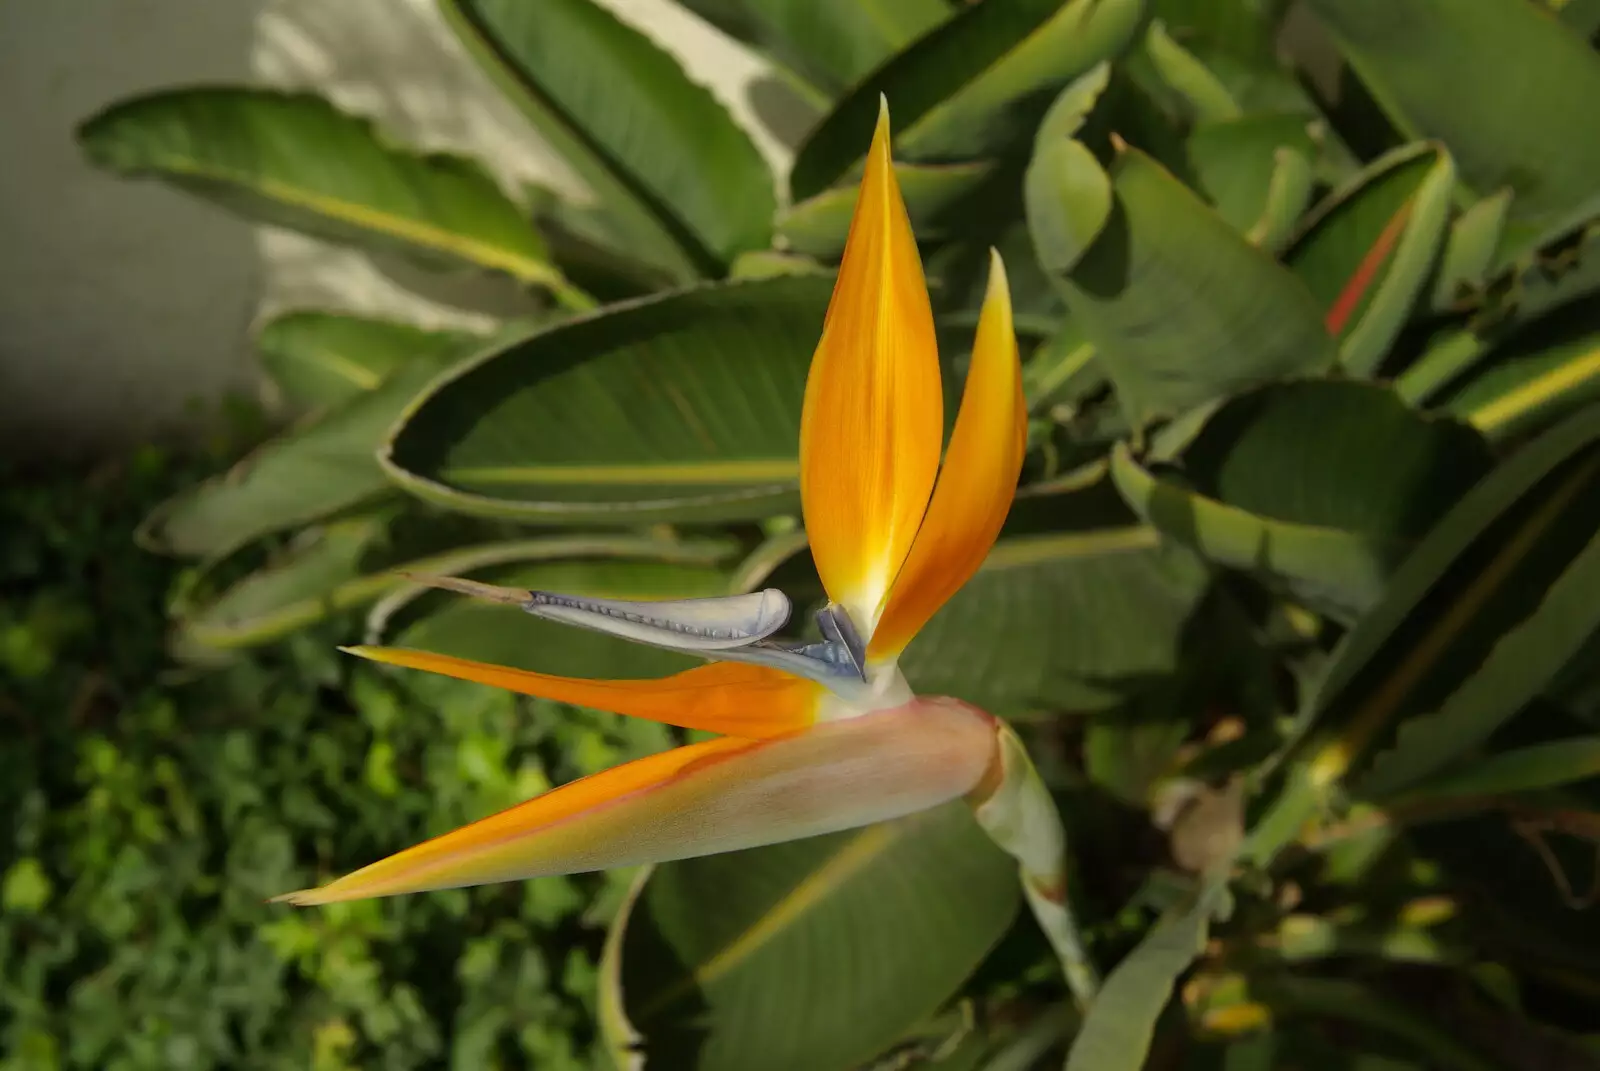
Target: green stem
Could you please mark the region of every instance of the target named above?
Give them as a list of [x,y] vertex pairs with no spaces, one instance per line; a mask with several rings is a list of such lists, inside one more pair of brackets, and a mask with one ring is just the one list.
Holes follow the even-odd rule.
[[999,846],[1018,861],[1025,899],[1058,959],[1068,985],[1080,1009],[1088,1008],[1099,988],[1099,975],[1085,948],[1068,896],[1068,858],[1065,831],[1053,800],[1016,733],[1003,723],[997,723],[1001,781],[986,798],[974,802],[974,813],[980,825]]
[[545,283],[558,305],[573,312],[582,313],[592,311],[600,306],[599,301],[585,291],[571,283],[563,277],[559,276]]

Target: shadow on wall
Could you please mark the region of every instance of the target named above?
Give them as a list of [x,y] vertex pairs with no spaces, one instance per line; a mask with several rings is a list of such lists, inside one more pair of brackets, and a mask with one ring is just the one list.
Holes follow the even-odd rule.
[[[345,109],[370,117],[392,138],[421,148],[466,152],[489,165],[509,191],[531,181],[581,196],[579,184],[455,41],[432,0],[75,0],[69,3],[0,5],[0,94],[27,105],[0,113],[0,136],[16,164],[0,169],[0,193],[9,210],[0,215],[0,446],[19,456],[88,452],[193,426],[206,405],[227,391],[258,388],[247,336],[259,312],[320,306],[399,317],[420,323],[478,325],[523,310],[527,299],[506,281],[418,272],[411,266],[334,247],[274,228],[256,228],[156,183],[119,180],[89,168],[71,138],[78,123],[116,101],[145,92],[198,84],[270,85],[321,92]],[[598,0],[673,52],[750,127],[776,168],[783,169],[789,152],[755,122],[749,97],[766,70],[759,60],[665,0]]]
[[90,450],[158,432],[183,420],[186,399],[249,385],[245,334],[256,303],[258,265],[250,227],[153,184],[129,184],[94,171],[83,162],[71,137],[78,122],[116,98],[169,85],[248,80],[256,14],[252,4],[206,0],[76,0],[72,2],[0,5],[0,100],[0,138],[8,160],[0,173],[0,347],[0,442],[13,460]]

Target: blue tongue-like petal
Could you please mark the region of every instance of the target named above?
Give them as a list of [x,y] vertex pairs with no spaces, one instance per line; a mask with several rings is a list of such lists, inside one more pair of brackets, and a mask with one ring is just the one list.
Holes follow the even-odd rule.
[[770,639],[790,620],[791,602],[783,592],[770,588],[747,594],[676,600],[643,601],[594,598],[497,586],[459,578],[408,576],[412,581],[519,608],[536,616],[641,643],[715,659],[767,665],[832,686],[851,680],[864,681],[864,647],[844,608],[832,605],[818,612],[817,621],[823,635],[822,643],[787,643]]

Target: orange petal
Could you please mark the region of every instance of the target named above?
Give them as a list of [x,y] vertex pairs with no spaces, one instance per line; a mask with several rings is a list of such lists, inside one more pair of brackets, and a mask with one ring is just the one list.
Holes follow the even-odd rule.
[[992,253],[991,272],[961,403],[949,448],[925,517],[868,647],[869,660],[892,660],[953,593],[978,569],[995,541],[1011,505],[1026,448],[1026,413],[1007,279],[998,253]]
[[763,738],[792,732],[812,725],[823,686],[769,667],[737,663],[712,663],[655,680],[599,680],[551,675],[414,650],[382,647],[351,647],[343,650],[377,662],[423,670],[525,694],[604,710],[688,728],[705,730],[748,738]]
[[884,106],[871,147],[838,277],[806,386],[800,440],[802,506],[811,549],[829,597],[844,606],[863,635],[870,634],[888,590],[909,549],[925,509],[937,469],[943,426],[942,397],[933,319],[918,251],[891,163],[888,115]]
[[287,894],[276,899],[307,905],[580,872],[726,852],[855,827],[912,813],[969,793],[982,782],[997,754],[996,724],[985,713],[952,700],[923,700],[890,710],[822,724],[789,736],[757,741],[723,737],[644,758],[580,780],[378,862],[320,888]]

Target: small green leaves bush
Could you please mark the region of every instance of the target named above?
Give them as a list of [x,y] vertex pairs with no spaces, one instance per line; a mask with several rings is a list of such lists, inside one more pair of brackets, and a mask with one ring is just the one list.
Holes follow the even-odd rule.
[[658,727],[593,712],[565,711],[445,680],[392,681],[332,652],[329,629],[305,633],[267,655],[201,676],[170,668],[163,650],[165,593],[184,578],[177,566],[133,548],[126,535],[141,512],[193,472],[149,452],[83,479],[75,473],[9,484],[1,502],[0,572],[7,594],[0,616],[0,653],[5,669],[0,797],[8,821],[0,858],[0,1064],[7,1071],[70,1069],[317,1068],[530,1066],[579,1069],[594,1066],[596,965],[606,921],[625,891],[627,875],[596,876],[356,904],[330,912],[295,913],[266,905],[267,897],[351,858],[382,855],[393,842],[419,840],[558,783],[664,745]]
[[[1600,146],[1586,102],[1600,100],[1596,5],[1578,0],[866,0],[682,0],[686,7],[768,55],[789,118],[806,117],[786,183],[771,176],[744,130],[665,51],[592,0],[439,0],[452,31],[588,187],[589,200],[501,189],[478,162],[415,152],[316,98],[245,89],[172,90],[111,106],[78,131],[88,156],[119,173],[156,176],[243,214],[440,268],[506,274],[526,287],[526,308],[489,338],[320,310],[293,310],[260,332],[267,368],[299,420],[228,473],[180,490],[139,527],[144,546],[202,562],[172,604],[173,651],[200,663],[287,641],[241,692],[188,707],[129,696],[129,740],[73,731],[69,753],[98,816],[65,840],[131,856],[92,940],[80,906],[57,936],[74,995],[118,984],[117,954],[159,964],[147,911],[268,920],[227,963],[245,987],[276,971],[271,997],[204,982],[268,1034],[305,1015],[322,1060],[440,1060],[446,1041],[550,1062],[555,1029],[593,1026],[619,1065],[800,1068],[1033,1066],[1170,1067],[1543,1067],[1592,1058],[1598,933],[1582,879],[1596,825],[1600,579]],[[1082,1019],[1068,1014],[1043,941],[1024,917],[1001,938],[992,898],[945,899],[926,857],[851,841],[804,843],[656,869],[630,887],[607,940],[593,1020],[550,948],[580,948],[596,880],[423,897],[397,906],[291,916],[242,905],[484,813],[619,750],[657,745],[571,711],[515,721],[509,700],[344,668],[326,646],[365,637],[569,675],[650,676],[682,665],[413,588],[399,568],[609,596],[676,597],[781,586],[802,602],[821,595],[794,522],[800,398],[881,97],[895,114],[897,171],[934,288],[949,389],[959,389],[990,247],[1005,254],[1026,362],[1031,448],[1011,520],[984,569],[934,620],[902,663],[913,687],[981,703],[1027,736],[1073,835],[1084,937],[1107,982]],[[866,919],[896,949],[918,912],[870,913],[916,891],[951,907],[937,950],[895,958],[855,1005],[828,1001],[864,976],[837,964],[839,921]],[[35,936],[77,887],[45,846],[61,808],[30,803],[3,889]],[[730,919],[771,940],[748,974],[697,976]],[[789,913],[787,896],[851,851],[876,863],[813,912]],[[49,665],[49,640],[100,619],[66,606],[4,649],[19,665]],[[35,1052],[68,1044],[43,996],[12,1019]],[[182,896],[120,893],[187,873]],[[245,744],[191,726],[235,716]],[[953,977],[916,1002],[888,1000],[935,975]],[[739,1014],[745,997],[783,1014]],[[685,892],[712,884],[738,903]]]

